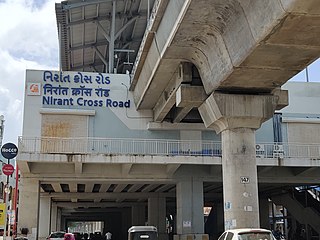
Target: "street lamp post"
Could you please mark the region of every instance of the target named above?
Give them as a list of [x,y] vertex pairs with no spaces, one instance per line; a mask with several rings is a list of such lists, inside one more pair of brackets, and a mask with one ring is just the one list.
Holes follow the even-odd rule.
[[[1,152],[2,156],[8,160],[8,164],[6,164],[2,167],[2,171],[6,176],[7,174],[7,181],[6,186],[4,190],[5,194],[5,200],[4,198],[5,206],[5,213],[4,232],[4,236],[6,236],[10,237],[10,223],[8,217],[8,211],[9,195],[10,191],[9,182],[9,176],[13,174],[14,170],[14,168],[10,163],[10,159],[12,159],[16,157],[18,153],[18,149],[15,144],[11,143],[5,143],[1,148]],[[7,230],[7,222],[8,224],[8,232],[6,232]]]
[[[10,191],[9,182],[9,176],[7,176],[7,181],[5,189],[4,187],[5,197],[4,201],[5,205],[5,214],[4,231],[4,236],[10,236],[10,231],[9,227],[10,225],[8,221],[8,209],[9,195]],[[8,227],[8,232],[7,229],[7,225]]]

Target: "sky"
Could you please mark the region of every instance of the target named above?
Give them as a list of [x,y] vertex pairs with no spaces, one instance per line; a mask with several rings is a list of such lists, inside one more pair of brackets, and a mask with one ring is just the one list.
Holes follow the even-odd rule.
[[[61,2],[61,0],[0,0],[0,103],[0,115],[3,115],[5,120],[4,134],[2,143],[11,142],[17,144],[18,138],[22,133],[23,106],[24,96],[24,85],[26,69],[35,69],[58,70],[59,65],[58,54],[58,41],[55,11],[55,2]],[[308,67],[309,82],[320,82],[320,78],[318,74],[320,70],[320,60]],[[306,70],[292,78],[295,81],[306,81]]]
[[4,134],[2,143],[11,142],[17,144],[18,138],[22,133],[23,104],[24,98],[24,85],[26,69],[50,69],[54,70],[58,69],[58,39],[55,12],[55,2],[61,2],[56,0],[0,0],[0,24],[1,28],[0,33],[0,115],[4,115]]

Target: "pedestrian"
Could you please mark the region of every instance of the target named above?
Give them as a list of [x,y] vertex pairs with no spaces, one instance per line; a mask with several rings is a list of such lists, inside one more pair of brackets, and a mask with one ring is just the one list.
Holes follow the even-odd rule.
[[273,234],[276,239],[279,240],[283,239],[283,235],[281,231],[279,226],[277,226],[277,227]]
[[110,233],[109,231],[105,234],[106,240],[111,240],[112,238],[112,233]]

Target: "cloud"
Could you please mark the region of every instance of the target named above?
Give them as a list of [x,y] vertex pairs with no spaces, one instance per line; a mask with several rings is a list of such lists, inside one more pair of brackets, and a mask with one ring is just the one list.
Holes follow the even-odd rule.
[[5,123],[3,143],[10,142],[17,143],[17,138],[22,134],[23,105],[25,78],[26,69],[58,69],[58,41],[55,11],[55,1],[51,0],[10,0],[0,1],[0,22],[9,24],[2,24],[0,34],[0,115],[4,115]]

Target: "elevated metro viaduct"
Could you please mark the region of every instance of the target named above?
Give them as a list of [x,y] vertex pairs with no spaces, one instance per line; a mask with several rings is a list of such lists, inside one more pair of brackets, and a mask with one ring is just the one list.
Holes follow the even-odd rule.
[[[132,222],[123,223],[121,231],[131,224],[144,223],[146,219],[139,204],[125,203],[122,199],[148,199],[148,223],[158,226],[161,238],[165,238],[165,206],[173,205],[176,223],[175,235],[179,239],[208,237],[204,234],[203,211],[204,199],[211,197],[204,190],[209,182],[208,189],[220,189],[223,193],[223,201],[217,209],[219,220],[217,229],[245,227],[267,227],[267,203],[260,196],[260,212],[259,205],[258,186],[277,184],[315,184],[319,182],[316,176],[320,166],[308,161],[302,166],[311,167],[314,174],[308,176],[302,174],[299,179],[289,168],[296,165],[291,162],[281,163],[283,172],[289,173],[284,180],[277,178],[267,169],[258,174],[259,165],[266,166],[263,160],[256,161],[255,131],[278,110],[287,105],[287,92],[279,89],[287,80],[319,57],[319,23],[320,3],[316,0],[305,1],[291,0],[253,1],[227,0],[188,0],[154,1],[152,12],[133,66],[129,89],[141,119],[148,119],[147,130],[161,131],[171,129],[182,131],[203,130],[199,125],[213,129],[221,135],[222,156],[209,158],[190,157],[106,156],[102,154],[38,153],[24,152],[17,157],[22,173],[20,196],[19,227],[33,228],[35,238],[42,238],[47,230],[61,228],[61,223],[52,212],[64,206],[63,200],[74,206],[109,206],[130,206],[131,214],[121,209],[122,221],[128,221],[125,216],[134,215]],[[114,33],[117,26],[109,24],[110,36],[106,32],[97,15],[92,21],[85,18],[89,8],[97,9],[105,4],[112,4],[109,22],[117,21],[115,5],[120,1],[67,1],[64,9],[57,12],[62,48],[61,59],[63,70],[91,71],[98,68],[110,74],[114,72],[113,63],[115,37],[122,35],[121,25],[118,35]],[[24,131],[23,137],[53,137],[43,135],[44,117],[37,136],[32,136],[29,130]],[[63,112],[43,109],[41,115],[56,113],[63,116]],[[98,42],[98,36],[104,36],[107,50],[101,50],[102,42]],[[91,194],[78,193],[83,184],[91,190]],[[50,214],[41,214],[46,208],[42,208],[39,216],[39,206],[50,206]],[[87,34],[96,36],[94,43],[86,43]],[[93,58],[92,65],[86,62],[93,55],[101,61],[99,66]],[[91,111],[84,113],[69,113],[69,115],[93,115]],[[251,179],[245,185],[239,181],[244,177]],[[279,166],[279,161],[274,161],[271,166]],[[58,199],[62,200],[57,205],[51,202]],[[66,182],[69,190],[62,190]],[[224,209],[223,223],[221,223],[222,209]],[[49,193],[40,193],[39,187]],[[87,204],[87,199],[92,199],[93,203]],[[78,41],[82,33],[84,40]],[[189,131],[187,138],[192,139]],[[94,26],[88,25],[94,20]],[[94,191],[96,185],[101,187]]]
[[[286,92],[279,90],[281,85],[312,61],[319,56],[319,45],[317,38],[319,29],[318,25],[320,9],[320,3],[316,1],[222,1],[168,1],[160,25],[146,33],[153,36],[142,47],[141,52],[148,52],[135,60],[134,77],[130,88],[133,92],[137,109],[153,109],[155,121],[162,122],[175,104],[176,108],[172,122],[178,122],[193,109],[197,108],[206,127],[214,129],[217,133],[221,133],[222,149],[222,167],[224,204],[234,202],[233,208],[224,210],[225,227],[260,227],[259,219],[256,160],[254,156],[255,142],[254,132],[265,121],[271,117],[276,109],[280,109],[287,104]],[[192,63],[198,70],[204,88],[193,86],[183,74],[178,65],[186,61]],[[241,185],[239,181],[241,176],[247,176],[253,181],[247,185]],[[243,192],[249,192],[253,195],[248,198],[243,197]],[[247,211],[245,206],[250,206],[251,211]]]

